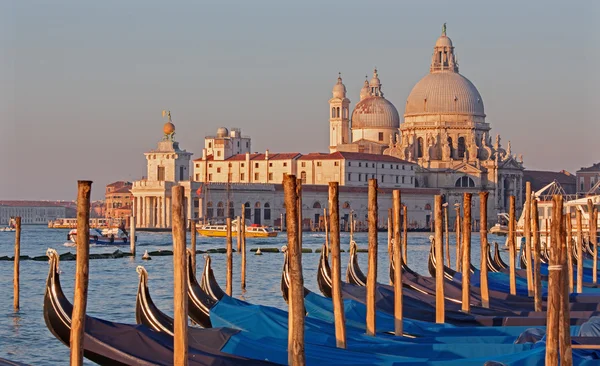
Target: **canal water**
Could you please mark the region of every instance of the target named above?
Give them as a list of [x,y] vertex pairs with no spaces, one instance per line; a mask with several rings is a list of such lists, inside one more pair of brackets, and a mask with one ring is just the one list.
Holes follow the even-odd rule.
[[[138,279],[136,267],[141,264],[148,270],[150,292],[157,306],[166,313],[172,315],[173,303],[173,256],[155,256],[149,261],[142,261],[141,256],[145,251],[172,249],[171,233],[157,233],[137,232],[138,255],[134,258],[102,259],[90,260],[90,275],[87,314],[111,321],[135,324],[135,304]],[[43,316],[43,299],[48,268],[48,262],[25,260],[21,262],[20,277],[20,311],[13,313],[13,261],[0,261],[0,357],[36,365],[59,365],[68,364],[70,350],[54,337],[46,327]],[[265,253],[261,257],[248,252],[247,259],[247,290],[242,294],[239,283],[240,254],[234,252],[233,296],[253,303],[267,305],[285,309],[287,306],[281,296],[280,281],[283,253]],[[37,256],[45,254],[47,248],[55,248],[59,253],[74,252],[76,248],[65,246],[68,229],[50,229],[40,226],[23,226],[21,244],[21,255]],[[303,258],[303,269],[305,286],[312,291],[319,293],[316,281],[316,272],[319,256],[314,251],[322,246],[325,238],[324,233],[303,233],[303,247],[312,249],[313,253],[304,253]],[[414,270],[426,275],[430,233],[409,233],[408,265]],[[387,233],[379,233],[378,282],[389,283],[387,252]],[[72,302],[75,272],[75,261],[64,261],[60,263],[62,287]],[[280,248],[287,243],[284,233],[276,238],[247,239],[247,249],[274,247]],[[226,254],[211,254],[215,275],[221,286],[225,287]],[[14,256],[14,233],[0,232],[0,256]],[[197,249],[225,248],[225,239],[198,237]],[[480,248],[479,233],[472,233],[472,262],[479,268]],[[342,232],[342,269],[344,276],[348,259],[349,235]],[[128,251],[129,247],[104,246],[91,248],[91,253],[107,253],[117,250]],[[356,233],[355,238],[359,248],[367,249],[367,233]],[[455,237],[451,232],[450,246],[452,268],[455,263]],[[367,267],[367,253],[359,253],[359,262],[365,274]],[[489,241],[504,244],[504,238],[489,235]],[[198,273],[205,263],[202,254],[198,254]]]

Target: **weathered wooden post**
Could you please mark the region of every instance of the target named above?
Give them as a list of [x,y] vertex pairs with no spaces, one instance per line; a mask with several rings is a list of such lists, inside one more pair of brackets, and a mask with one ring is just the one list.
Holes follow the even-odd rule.
[[434,239],[436,264],[436,323],[445,323],[444,282],[443,259],[443,233],[442,210],[442,199],[441,195],[436,195],[434,204],[435,226],[435,235]]
[[14,260],[14,278],[13,282],[14,292],[13,303],[14,307],[14,311],[18,311],[20,307],[20,302],[19,304],[20,296],[20,248],[21,226],[21,217],[17,216],[15,219],[15,237]]
[[354,212],[355,211],[351,210],[350,215],[350,243],[354,242],[353,241],[354,231]]
[[302,179],[298,178],[296,183],[296,187],[298,200],[297,199],[298,211],[298,237],[299,247],[300,253],[302,250],[303,223],[302,188]]
[[408,238],[407,229],[408,225],[407,212],[407,206],[403,204],[402,210],[403,208],[403,232],[402,247],[403,253],[402,258],[404,262],[404,263],[408,263],[407,248],[408,250]]
[[393,257],[393,261],[395,265],[394,278],[394,307],[395,329],[395,336],[403,336],[403,297],[402,274],[402,252],[400,242],[400,223],[401,219],[400,215],[401,207],[401,194],[400,190],[393,190],[393,224],[394,234]]
[[542,298],[541,275],[541,261],[540,257],[541,247],[541,236],[539,224],[538,202],[536,198],[532,196],[531,199],[531,204],[533,239],[532,237],[533,249],[534,267],[533,272],[534,288],[534,310],[538,312],[542,311]]
[[299,228],[297,183],[295,175],[284,175],[283,183],[287,222],[288,244],[290,275],[289,309],[288,360],[288,365],[305,365],[304,340],[304,296],[301,254],[301,248],[299,244]]
[[[560,293],[559,337],[561,363],[565,365],[573,365],[572,355],[570,331],[569,289],[568,285],[572,284],[572,272],[564,269],[568,263],[568,242],[570,239],[570,214],[567,208],[567,215],[563,215],[561,209],[561,222],[559,242],[561,244],[560,249],[560,263],[561,268]],[[571,274],[571,282],[567,281],[567,274]],[[568,215],[568,227],[565,226],[565,221]],[[561,194],[560,199],[562,205],[563,199]]]
[[227,217],[226,222],[226,250],[227,262],[226,285],[226,292],[228,296],[232,296],[232,265],[233,267],[232,258],[232,235],[231,218]]
[[445,231],[446,261],[448,268],[451,268],[450,247],[450,243],[449,238],[450,240],[449,231],[449,225],[448,202],[447,202],[443,204],[444,214],[444,231]]
[[464,212],[463,223],[462,261],[462,311],[468,313],[470,312],[470,283],[471,249],[471,236],[472,226],[471,207],[472,193],[464,193],[463,198],[463,208]]
[[[246,248],[246,244],[245,237],[241,242],[241,251],[240,249],[241,257],[241,289],[244,290],[246,289],[246,255],[247,251]],[[238,241],[240,241],[239,237],[241,232],[239,226],[239,220],[237,225],[238,229]]]
[[77,230],[76,245],[77,249],[76,264],[76,275],[74,297],[72,315],[71,319],[72,321],[70,337],[70,361],[71,365],[82,365],[83,361],[83,341],[84,337],[88,287],[89,273],[89,227],[90,205],[90,198],[92,181],[78,181],[77,212]]
[[236,232],[237,238],[236,236],[237,251],[240,252],[241,250],[242,235],[240,234],[242,233],[241,228],[242,228],[241,223],[241,219],[239,215],[236,217],[237,226],[236,224]]
[[582,216],[581,212],[578,208],[576,211],[577,231],[577,254],[578,258],[577,263],[577,293],[582,293],[583,279],[583,252],[582,243],[583,245]]
[[240,241],[238,245],[238,250],[242,250],[241,249],[242,244],[246,244],[245,243],[246,234],[245,236],[246,229],[245,231],[246,228],[245,223],[246,225],[245,218],[245,206],[246,205],[242,204],[242,211],[240,228],[241,233],[241,237]]
[[461,269],[461,219],[460,206],[456,206],[456,226],[455,230],[456,236],[456,271],[460,271]]
[[516,259],[515,226],[516,221],[515,200],[515,196],[510,195],[509,214],[509,236],[508,240],[510,253],[509,258],[510,274],[509,272],[510,292],[511,295],[516,295]]
[[187,267],[186,258],[186,227],[183,209],[184,205],[184,187],[179,185],[172,187],[172,225],[173,247],[174,285],[174,365],[188,365],[188,320],[187,275],[186,271]]
[[330,250],[332,262],[332,297],[334,308],[336,346],[339,348],[346,348],[346,341],[345,320],[344,307],[341,289],[341,270],[340,247],[339,203],[339,182],[329,182],[329,202],[331,238],[330,243]]
[[196,273],[196,252],[197,244],[196,221],[192,218],[190,223],[191,239],[191,243],[190,248],[192,252],[191,261],[188,265],[192,266],[192,269],[195,277]]
[[573,292],[574,285],[573,276],[572,246],[572,227],[570,207],[567,207],[565,216],[566,226],[566,243],[565,241],[566,249],[566,264],[567,270],[565,275],[568,279],[568,285],[569,293]]
[[368,194],[368,238],[369,248],[368,250],[369,258],[367,280],[367,297],[366,302],[367,308],[366,331],[367,335],[375,336],[376,332],[376,311],[375,304],[377,273],[377,266],[378,234],[377,230],[378,214],[377,189],[377,179],[369,179]]
[[130,251],[133,256],[135,256],[136,252],[136,220],[135,216],[132,215],[130,218]]
[[[392,222],[393,209],[389,207],[388,211],[387,224],[387,235],[388,233],[387,241],[387,245],[389,264],[390,268],[391,268],[393,257],[392,241],[393,235],[393,220]],[[393,284],[390,278],[390,285]]]
[[526,270],[528,292],[528,296],[533,296],[533,269],[531,263],[531,252],[532,254],[531,245],[531,201],[530,203],[531,195],[531,184],[528,180],[526,183],[526,195],[524,225],[525,247],[525,256],[527,265]]
[[597,222],[596,214],[596,210],[591,199],[588,199],[587,201],[589,221],[588,226],[590,242],[592,246],[593,254],[593,283],[596,284],[597,282],[597,269],[598,271],[597,264],[598,257],[597,248],[597,236],[596,232],[597,232],[596,226]]
[[551,235],[551,240],[550,261],[549,265],[547,310],[546,337],[546,360],[545,364],[549,366],[558,365],[559,334],[559,320],[561,303],[560,296],[560,282],[562,274],[561,271],[562,267],[559,262],[560,258],[560,228],[562,221],[562,197],[558,195],[553,195],[553,201]]
[[489,299],[488,276],[487,262],[486,258],[489,251],[487,233],[487,204],[489,192],[485,191],[479,192],[480,202],[480,238],[481,250],[480,273],[480,286],[482,305],[485,308],[489,308]]

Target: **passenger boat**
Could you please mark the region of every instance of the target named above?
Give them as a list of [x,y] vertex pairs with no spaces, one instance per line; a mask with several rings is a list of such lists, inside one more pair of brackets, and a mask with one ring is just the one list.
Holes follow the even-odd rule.
[[7,227],[4,227],[0,228],[0,232],[15,232],[16,230],[16,221],[14,217],[11,217],[9,221],[9,223]]
[[[272,227],[255,224],[245,225],[245,238],[259,238],[276,237],[279,232],[274,231]],[[198,227],[197,231],[199,235],[207,237],[226,237],[227,233],[227,229],[226,225],[220,224],[206,224]],[[232,220],[232,236],[237,237],[237,229],[238,225],[237,220]]]
[[[129,244],[130,239],[128,233],[124,229],[120,228],[116,230],[111,229],[105,230],[94,229],[90,229],[89,234],[89,240],[90,244],[103,245],[125,245]],[[77,229],[73,229],[68,232],[67,239],[73,243],[76,243]]]

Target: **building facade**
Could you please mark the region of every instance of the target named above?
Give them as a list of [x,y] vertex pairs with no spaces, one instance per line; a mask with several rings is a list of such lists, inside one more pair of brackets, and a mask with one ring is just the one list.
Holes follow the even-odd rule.
[[117,181],[107,185],[105,191],[105,217],[111,219],[125,219],[131,216],[133,211],[132,209],[133,205],[133,196],[131,192],[132,184],[131,182],[121,181]]
[[577,194],[580,196],[585,196],[589,193],[600,193],[600,162],[588,167],[583,167],[576,172],[577,182]]
[[49,221],[55,220],[58,218],[66,217],[67,212],[67,208],[55,202],[41,201],[0,201],[0,226],[8,225],[10,218],[20,216],[22,224],[30,224],[47,225]]

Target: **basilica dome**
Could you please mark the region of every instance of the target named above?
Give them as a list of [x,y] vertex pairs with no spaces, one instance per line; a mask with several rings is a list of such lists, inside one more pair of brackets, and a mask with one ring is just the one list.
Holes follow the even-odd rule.
[[394,105],[383,97],[381,96],[371,96],[360,101],[356,106],[352,114],[352,129],[369,128],[399,128],[400,120],[398,112]]
[[405,116],[432,114],[464,114],[485,117],[483,101],[481,96],[475,86],[466,78],[457,72],[449,71],[431,72],[420,80],[413,88],[406,101]]

